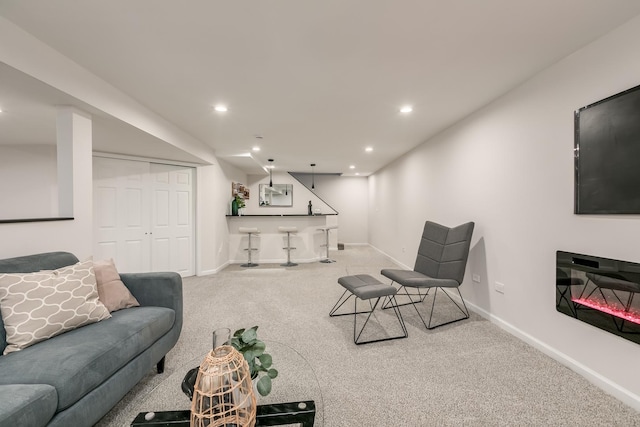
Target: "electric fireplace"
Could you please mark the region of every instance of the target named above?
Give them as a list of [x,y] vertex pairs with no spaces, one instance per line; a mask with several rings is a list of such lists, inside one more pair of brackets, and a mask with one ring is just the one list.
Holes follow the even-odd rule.
[[640,293],[640,264],[586,255],[557,251],[556,264],[556,307],[557,311],[632,341],[640,344],[640,297],[634,298],[636,293]]

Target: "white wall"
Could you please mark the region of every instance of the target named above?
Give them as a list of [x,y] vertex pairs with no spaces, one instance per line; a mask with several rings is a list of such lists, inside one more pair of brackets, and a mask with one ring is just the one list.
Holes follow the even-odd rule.
[[196,246],[196,255],[197,275],[203,275],[215,273],[229,264],[229,227],[226,217],[229,212],[229,206],[231,198],[231,182],[246,182],[247,176],[243,172],[223,161],[219,161],[215,165],[197,167],[197,171]]
[[0,194],[2,198],[0,205],[0,219],[8,219],[52,217],[58,216],[58,195],[56,157],[56,146],[44,144],[17,144],[15,145],[0,145]]
[[[366,177],[330,175],[319,174],[314,176],[315,188],[313,192],[339,212],[339,242],[347,244],[368,244],[368,212],[369,206],[368,183]],[[310,188],[311,185],[311,174],[295,173],[295,177]]]
[[43,252],[54,251],[68,251],[73,253],[80,259],[87,259],[92,253],[92,146],[90,117],[79,112],[69,114],[70,125],[73,129],[71,142],[68,147],[71,155],[67,164],[71,165],[73,178],[72,193],[69,198],[73,204],[73,220],[59,221],[13,223],[0,223],[0,258],[6,258]]
[[[637,42],[640,38],[640,21],[638,17],[544,71],[523,85],[407,154],[370,178],[370,243],[407,266],[413,266],[420,233],[426,219],[452,226],[471,220],[476,222],[467,274],[462,289],[464,296],[476,309],[565,363],[622,400],[640,409],[640,370],[636,369],[640,354],[640,346],[559,313],[555,309],[555,252],[560,250],[639,262],[640,216],[578,216],[573,214],[573,112],[580,107],[640,84],[640,57],[637,53]],[[496,281],[505,283],[505,294],[492,290]],[[470,281],[471,273],[481,275],[481,284]]]
[[259,184],[269,184],[269,175],[247,175],[247,182],[241,182],[250,188],[250,199],[246,201],[245,215],[307,215],[308,211],[308,204],[311,200],[313,209],[320,209],[320,214],[332,214],[336,212],[323,201],[305,187],[288,173],[278,172],[272,173],[272,182],[275,184],[289,184],[293,185],[293,206],[289,207],[264,207],[259,206]]

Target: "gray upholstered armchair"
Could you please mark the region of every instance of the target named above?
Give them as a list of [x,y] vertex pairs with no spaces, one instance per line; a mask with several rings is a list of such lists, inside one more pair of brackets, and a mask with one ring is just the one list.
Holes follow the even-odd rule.
[[[412,304],[426,328],[429,329],[469,318],[469,314],[459,289],[464,277],[470,246],[474,223],[470,222],[451,228],[432,222],[426,221],[423,231],[414,268],[413,270],[388,269],[381,270],[381,274],[399,285],[398,297],[404,291],[410,302],[402,305]],[[461,312],[462,317],[432,325],[433,312],[439,289]],[[415,303],[423,303],[432,288],[434,292],[428,324],[424,319]],[[457,291],[461,304],[454,299],[446,289]],[[406,288],[414,288],[418,292],[410,294]]]

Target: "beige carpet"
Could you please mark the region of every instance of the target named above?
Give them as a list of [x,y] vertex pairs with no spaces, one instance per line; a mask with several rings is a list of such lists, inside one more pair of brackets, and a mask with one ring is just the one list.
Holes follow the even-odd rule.
[[[165,373],[158,375],[151,371],[97,426],[128,426],[139,412],[188,409],[189,401],[180,390],[180,382],[187,371],[199,363],[210,347],[212,330],[221,327],[239,328],[259,325],[259,336],[266,341],[280,375],[274,382],[272,395],[259,399],[259,404],[285,400],[315,400],[317,405],[316,425],[329,427],[368,426],[640,426],[640,414],[597,388],[572,371],[478,316],[430,331],[426,330],[411,307],[402,308],[409,338],[357,346],[353,344],[353,321],[351,316],[329,318],[328,313],[343,290],[336,282],[341,275],[370,274],[382,280],[380,268],[395,267],[390,260],[369,247],[347,246],[345,250],[332,252],[335,264],[312,263],[286,269],[277,265],[263,265],[250,269],[232,266],[215,275],[184,279],[184,327],[178,344],[167,356]],[[391,311],[377,312],[369,334],[397,334],[397,323]],[[454,307],[437,311],[436,316],[455,315]],[[426,304],[420,312],[428,312]]]

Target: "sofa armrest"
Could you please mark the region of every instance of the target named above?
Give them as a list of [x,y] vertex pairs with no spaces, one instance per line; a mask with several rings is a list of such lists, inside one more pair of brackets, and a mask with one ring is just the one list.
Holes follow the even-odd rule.
[[183,314],[183,303],[182,280],[181,276],[177,273],[171,272],[151,272],[149,273],[121,273],[120,277],[129,290],[142,306],[155,306],[171,308],[175,311],[176,317],[176,321],[181,329]]

